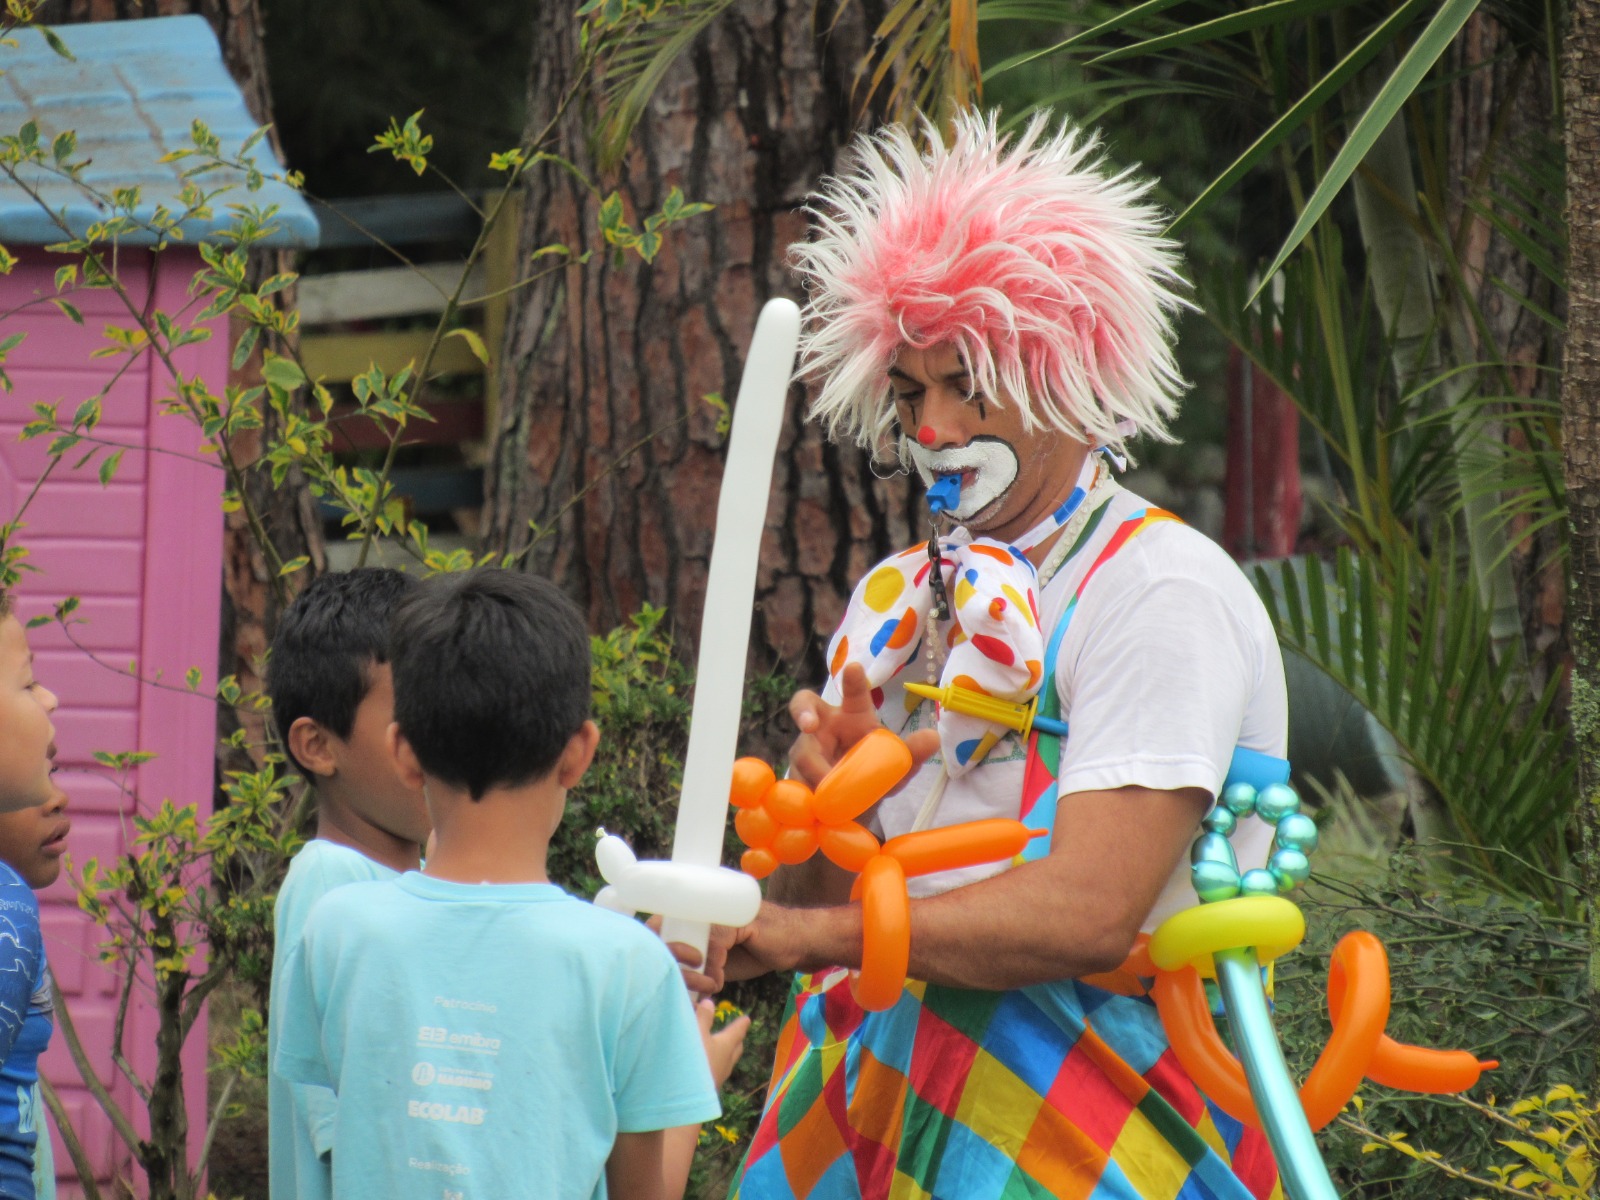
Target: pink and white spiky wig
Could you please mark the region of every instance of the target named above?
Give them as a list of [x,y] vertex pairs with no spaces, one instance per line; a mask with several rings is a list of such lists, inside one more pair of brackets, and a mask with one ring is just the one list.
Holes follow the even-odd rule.
[[998,133],[995,116],[959,115],[949,147],[925,121],[926,150],[919,148],[910,129],[896,125],[857,140],[842,171],[823,182],[809,211],[816,223],[811,240],[790,246],[791,260],[809,292],[802,349],[803,372],[822,384],[810,410],[835,441],[845,436],[880,452],[894,418],[887,373],[901,348],[957,344],[981,394],[998,402],[1006,394],[1022,404],[1027,428],[1042,422],[1120,452],[1134,432],[1170,441],[1166,426],[1185,387],[1172,355],[1172,314],[1183,306],[1175,243],[1161,236],[1160,212],[1145,199],[1150,185],[1102,169],[1095,140],[1064,126],[1051,136],[1042,112],[1013,143]]

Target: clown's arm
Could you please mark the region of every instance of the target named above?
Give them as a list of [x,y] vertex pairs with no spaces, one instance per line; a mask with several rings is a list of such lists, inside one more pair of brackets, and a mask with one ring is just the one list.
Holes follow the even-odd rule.
[[[1004,989],[1109,970],[1120,965],[1169,878],[1186,854],[1228,761],[1250,699],[1263,684],[1250,647],[1261,637],[1234,612],[1229,597],[1203,584],[1167,577],[1146,580],[1122,592],[1126,606],[1106,612],[1106,627],[1086,626],[1068,760],[1063,760],[1063,786],[1085,781],[1060,799],[1050,854],[985,880],[912,903],[910,976],[931,982],[987,989]],[[727,966],[733,979],[773,969],[830,965],[859,966],[862,941],[860,907],[805,889],[816,882],[792,876],[773,891],[755,923],[740,932]],[[847,741],[833,727],[845,717],[842,706],[815,705],[817,752],[825,756]],[[1129,766],[1129,740],[1138,750]]]
[[[912,903],[910,976],[935,983],[995,991],[1111,970],[1121,964],[1168,877],[1187,850],[1211,799],[1201,788],[1165,791],[1129,786],[1111,791],[1074,793],[1059,801],[1057,828],[1075,830],[1070,838],[1058,837],[1049,855],[975,884]],[[771,970],[807,970],[829,965],[860,967],[862,930],[860,905],[835,904],[820,908],[799,908],[768,902],[755,923],[738,932],[726,968],[729,979],[745,978]]]

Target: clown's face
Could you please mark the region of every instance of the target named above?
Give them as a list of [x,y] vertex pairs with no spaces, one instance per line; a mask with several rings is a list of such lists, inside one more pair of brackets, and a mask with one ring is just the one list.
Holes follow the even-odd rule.
[[888,372],[898,420],[908,442],[912,461],[926,484],[953,473],[962,475],[961,503],[951,514],[971,531],[1004,541],[1019,537],[1053,510],[1070,493],[1088,450],[1087,445],[1046,424],[1026,429],[1022,406],[1007,394],[992,399],[978,394],[957,346],[946,344],[923,350],[904,347]]

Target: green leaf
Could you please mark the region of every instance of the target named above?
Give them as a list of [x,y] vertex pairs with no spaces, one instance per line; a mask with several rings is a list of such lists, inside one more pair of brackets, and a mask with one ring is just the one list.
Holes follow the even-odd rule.
[[64,290],[76,282],[79,267],[75,263],[59,267],[55,274],[55,287],[58,292]]
[[299,277],[296,273],[288,272],[272,276],[261,285],[256,292],[257,297],[263,299],[285,289],[295,282]]
[[286,391],[292,391],[304,385],[307,381],[305,374],[293,360],[269,352],[265,357],[262,367],[262,377],[268,384],[281,388]]
[[[1043,57],[1094,41],[1146,16],[1152,16],[1177,4],[1181,0],[1146,0],[1144,4],[1139,4],[1118,13],[1112,17],[1042,49],[1008,60],[1004,65],[1004,69],[1009,70]],[[995,70],[985,74],[986,79],[1002,72]]]
[[599,211],[599,222],[602,233],[609,235],[617,231],[622,226],[623,210],[623,203],[618,191],[612,191],[601,203]]
[[603,34],[598,54],[604,66],[598,137],[599,163],[601,170],[609,170],[621,160],[633,130],[666,73],[712,22],[731,6],[733,0],[694,0],[662,10],[648,19],[634,20]]
[[235,371],[240,371],[248,360],[258,341],[261,331],[259,326],[251,325],[245,329],[234,349],[231,358],[231,368]]
[[202,675],[201,670],[197,667],[189,667],[185,674],[185,680],[188,687],[191,691],[197,690],[202,682]]
[[305,556],[300,556],[285,562],[278,572],[279,577],[291,575],[306,568],[309,564],[309,558]]
[[1478,6],[1480,0],[1445,0],[1429,25],[1421,33],[1351,131],[1270,266],[1265,271],[1251,301],[1263,290],[1324,214],[1370,150]]
[[1269,3],[1186,26],[1172,32],[1112,50],[1088,60],[1091,66],[1151,54],[1225,37],[1251,29],[1315,15],[1329,9],[1349,7],[1352,0],[1275,0]]
[[65,300],[58,297],[51,299],[51,303],[64,315],[76,324],[80,326],[84,324],[84,319],[80,311],[76,306]]
[[1418,15],[1431,0],[1406,0],[1265,131],[1196,198],[1169,226],[1167,234],[1175,234],[1229,190],[1353,78],[1397,36],[1400,30]]
[[464,327],[450,330],[445,337],[460,337],[468,346],[473,355],[487,367],[490,362],[489,353],[483,339],[474,331]]
[[98,469],[99,480],[102,486],[108,485],[113,479],[123,457],[124,449],[118,449],[102,462]]
[[52,154],[55,162],[60,165],[72,154],[76,147],[76,137],[75,132],[68,130],[57,135],[52,144]]
[[33,26],[42,34],[50,48],[59,56],[70,61],[76,61],[75,57],[57,33],[48,26],[40,25]]

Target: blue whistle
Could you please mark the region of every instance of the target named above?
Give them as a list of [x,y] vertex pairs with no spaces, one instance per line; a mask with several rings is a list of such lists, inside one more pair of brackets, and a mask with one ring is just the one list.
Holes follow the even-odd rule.
[[958,473],[957,474],[941,476],[927,491],[927,502],[932,515],[939,515],[960,505],[961,477]]

